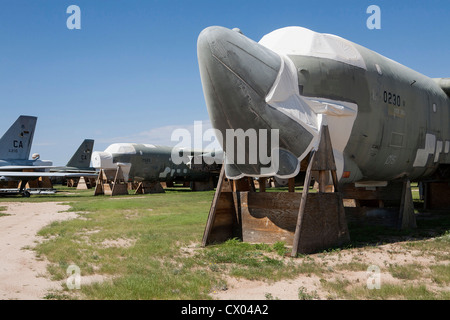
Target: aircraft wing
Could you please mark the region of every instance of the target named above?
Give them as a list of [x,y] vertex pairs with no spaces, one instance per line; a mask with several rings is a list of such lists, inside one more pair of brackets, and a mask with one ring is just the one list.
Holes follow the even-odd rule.
[[36,171],[40,173],[46,172],[55,173],[57,172],[60,173],[88,173],[95,174],[95,170],[83,169],[72,168],[68,168],[63,166],[31,166],[10,165],[6,166],[1,166],[0,169],[4,171],[9,173],[14,172],[18,170],[44,170],[42,171]]
[[31,170],[40,169],[49,169],[58,168],[60,167],[50,166],[39,166],[27,165],[29,166],[23,165],[9,165],[5,166],[1,166],[0,169],[3,170],[22,170],[33,169]]
[[25,179],[32,179],[40,177],[64,177],[68,178],[81,177],[96,177],[99,175],[96,173],[83,173],[55,172],[28,172],[6,171],[0,171],[0,177],[10,178]]

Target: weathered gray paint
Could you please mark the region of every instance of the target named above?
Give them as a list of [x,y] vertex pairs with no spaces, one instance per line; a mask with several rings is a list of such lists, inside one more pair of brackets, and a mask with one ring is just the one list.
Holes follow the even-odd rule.
[[90,166],[91,158],[93,150],[94,142],[94,140],[90,139],[85,139],[70,159],[66,165],[67,168],[87,169],[91,169]]
[[[449,95],[450,79],[431,79],[364,47],[354,44],[364,60],[367,70],[331,59],[303,56],[290,56],[298,70],[298,79],[302,95],[351,102],[358,105],[358,114],[353,126],[350,138],[344,151],[344,171],[351,171],[350,178],[342,178],[341,183],[367,180],[386,181],[407,176],[411,179],[423,179],[431,175],[439,165],[450,164],[450,153],[444,153],[445,142],[450,140],[449,116],[450,102]],[[209,27],[201,33],[198,40],[198,54],[200,71],[208,111],[214,128],[219,129],[225,137],[225,129],[271,128],[280,129],[280,145],[297,157],[305,150],[310,138],[303,128],[276,110],[266,107],[264,98],[277,70],[276,59],[270,54],[270,50],[236,32],[219,27]],[[425,166],[413,167],[418,150],[425,148],[426,134],[433,134],[437,141],[442,141],[443,149],[436,162],[434,153],[429,155]],[[384,103],[384,91],[401,97],[400,106]],[[238,170],[250,174],[258,171],[259,167],[255,166],[254,171],[242,166]]]
[[[281,64],[280,57],[263,46],[249,39],[237,32],[218,27],[205,29],[198,38],[198,58],[208,113],[214,128],[221,131],[223,138],[222,148],[227,144],[226,133],[227,129],[259,130],[276,128],[280,130],[280,138],[279,145],[281,149],[285,149],[280,164],[281,169],[286,168],[290,169],[293,161],[302,154],[312,139],[312,135],[296,122],[266,105],[265,98],[272,86],[278,74]],[[243,170],[250,174],[256,175],[260,171],[261,165],[244,164],[237,166],[226,165],[227,176],[236,176]],[[267,149],[263,151],[266,155],[271,153],[270,144]],[[294,136],[296,141],[292,144]],[[239,162],[234,158],[234,163]]]
[[0,166],[10,165],[14,164],[19,165],[31,165],[32,161],[29,160],[29,157],[36,125],[37,117],[31,116],[24,116],[22,115],[16,120],[0,139]]
[[[29,116],[20,116],[6,132],[0,140],[0,180],[5,181],[22,181],[21,186],[21,193],[27,181],[42,177],[63,177],[68,178],[84,176],[96,177],[95,169],[91,168],[91,171],[81,174],[78,167],[53,167],[51,161],[44,161],[37,159],[28,159],[30,152],[37,120],[37,117]],[[74,157],[85,151],[84,147],[88,147],[93,144],[93,140],[85,140],[75,154]],[[76,163],[68,161],[74,165]],[[34,172],[23,172],[30,171],[30,169]]]
[[[109,155],[113,158],[109,169],[116,168],[120,164],[128,181],[168,182],[177,181],[208,181],[214,173],[207,170],[196,169],[190,165],[190,159],[189,157],[202,154],[202,151],[194,152],[185,150],[180,154],[183,158],[182,163],[177,164],[172,161],[172,151],[173,147],[165,146],[149,146],[142,144],[129,144],[135,150],[131,153],[121,152],[113,152]],[[98,163],[104,153],[100,152],[94,152],[94,159],[98,159],[95,165],[100,169],[108,169],[105,165]]]

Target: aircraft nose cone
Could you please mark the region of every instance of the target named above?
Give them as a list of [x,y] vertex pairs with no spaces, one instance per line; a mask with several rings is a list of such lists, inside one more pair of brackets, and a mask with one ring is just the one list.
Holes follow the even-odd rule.
[[[205,99],[212,126],[222,134],[222,147],[226,154],[226,173],[228,177],[238,178],[243,175],[256,176],[268,176],[276,174],[281,177],[291,177],[297,175],[299,168],[299,162],[297,157],[304,153],[312,137],[300,124],[266,103],[266,97],[271,90],[282,68],[282,59],[278,54],[254,41],[239,32],[215,26],[203,30],[198,38],[197,46],[199,67]],[[256,140],[246,142],[245,138],[240,140],[234,136],[230,136],[227,142],[228,129],[243,132],[252,132],[257,136]],[[265,155],[271,154],[270,168],[266,171]],[[262,132],[266,132],[271,136],[263,140]],[[253,146],[257,146],[259,152],[255,157]],[[239,157],[250,160],[243,163],[239,161]],[[275,139],[273,144],[270,139],[274,137],[280,137]],[[259,161],[251,162],[256,157]],[[235,146],[233,140],[237,141]]]
[[264,98],[272,86],[277,76],[281,66],[281,62],[280,58],[276,53],[246,37],[237,31],[232,30],[222,27],[209,27],[202,31],[198,39],[198,52],[200,63],[204,65],[208,70],[211,77],[215,78],[224,74],[224,68],[228,70],[228,76],[232,76],[245,83],[251,89]]
[[251,40],[240,33],[226,28],[214,26],[204,29],[199,36],[197,46],[199,67],[209,114],[214,127],[220,130],[231,128],[240,128],[245,129],[249,127],[247,115],[257,121],[251,125],[268,127],[264,122],[263,117],[266,96],[276,79],[281,66],[281,59],[276,53]]

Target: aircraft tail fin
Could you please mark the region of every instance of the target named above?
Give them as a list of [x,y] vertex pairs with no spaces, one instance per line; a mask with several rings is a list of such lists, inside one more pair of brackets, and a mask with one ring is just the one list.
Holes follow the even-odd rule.
[[94,140],[89,139],[85,139],[81,144],[77,150],[73,155],[69,161],[66,166],[69,167],[83,168],[87,168],[91,166],[90,165],[92,153],[94,142]]
[[87,168],[90,166],[91,162],[92,150],[94,147],[94,140],[89,139],[85,139],[80,145],[77,150],[70,159],[66,166],[68,167],[83,168]]
[[31,116],[27,116],[21,115],[6,132],[0,139],[0,159],[11,160],[28,160],[30,153],[35,129],[37,121],[37,117]]

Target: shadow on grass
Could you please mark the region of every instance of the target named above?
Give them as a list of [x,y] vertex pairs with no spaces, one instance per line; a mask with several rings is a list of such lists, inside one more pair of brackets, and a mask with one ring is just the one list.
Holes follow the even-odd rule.
[[350,246],[357,247],[407,241],[417,241],[441,236],[450,230],[450,210],[427,209],[423,209],[423,202],[419,201],[414,201],[414,205],[416,213],[416,220],[417,228],[413,229],[400,229],[397,222],[398,216],[398,208],[365,208],[367,213],[366,219],[352,219],[352,215],[347,215],[348,227],[351,240]]

